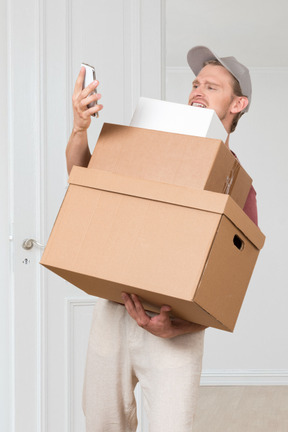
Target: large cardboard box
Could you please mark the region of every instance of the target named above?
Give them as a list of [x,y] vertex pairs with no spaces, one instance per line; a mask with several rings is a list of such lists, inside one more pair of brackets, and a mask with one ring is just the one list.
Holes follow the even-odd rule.
[[156,130],[189,135],[219,139],[225,143],[228,135],[222,123],[213,109],[205,109],[177,103],[141,97],[134,112],[130,125],[137,127]]
[[121,303],[121,291],[137,294],[143,299],[146,309],[153,310],[163,304],[171,305],[173,315],[198,323],[232,332],[259,252],[264,242],[264,235],[228,195],[140,179],[134,179],[105,171],[74,167],[69,178],[69,187],[40,263],[87,293]]
[[88,167],[112,172],[129,176],[135,178],[139,178],[198,189],[202,189],[229,194],[241,208],[243,208],[251,186],[252,180],[228,148],[221,140],[152,130],[105,123],[103,127],[93,153]]

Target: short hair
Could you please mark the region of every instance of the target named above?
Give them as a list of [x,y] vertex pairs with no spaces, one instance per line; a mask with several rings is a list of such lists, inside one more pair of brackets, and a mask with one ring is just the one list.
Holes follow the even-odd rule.
[[[243,96],[247,97],[242,92],[239,82],[230,71],[228,71],[231,76],[232,80],[232,88],[234,95],[239,96]],[[230,133],[234,132],[240,118],[244,114],[244,110],[234,115],[234,117],[231,126]],[[221,63],[220,61],[216,60],[209,60],[204,63],[203,67],[207,65],[213,65],[220,66],[226,69],[227,70]]]

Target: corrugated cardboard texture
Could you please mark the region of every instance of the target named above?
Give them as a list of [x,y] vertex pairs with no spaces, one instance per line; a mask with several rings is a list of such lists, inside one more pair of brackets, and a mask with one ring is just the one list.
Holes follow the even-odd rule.
[[233,329],[235,324],[235,318],[239,313],[256,261],[259,251],[239,229],[224,215],[220,222],[209,256],[196,293],[194,298],[195,302],[212,315],[217,317],[220,322],[224,322],[229,329]]
[[145,198],[155,201],[166,202],[178,205],[221,214],[225,214],[250,239],[258,249],[262,249],[264,242],[264,237],[260,230],[255,230],[255,225],[239,207],[234,200],[229,199],[228,195],[221,194],[208,191],[198,190],[158,182],[143,180],[95,169],[91,170],[79,167],[74,167],[71,172],[69,179],[69,183],[71,184],[107,191],[115,192],[120,194]]
[[[259,251],[253,243],[263,244],[265,238],[260,231],[228,196],[204,191],[195,191],[176,186],[126,177],[96,170],[74,167],[70,178],[71,182],[40,263],[89,293],[121,302],[121,291],[135,292],[147,302],[158,306],[164,303],[171,305],[175,314],[191,321],[232,331]],[[244,239],[244,246],[240,251],[233,242],[235,235]],[[201,196],[202,206],[197,205],[197,196]],[[241,230],[235,227],[237,217],[240,222]],[[241,233],[247,230],[253,241]],[[233,284],[237,274],[237,284]]]
[[[252,180],[242,167],[238,163],[234,156],[221,140],[183,135],[132,127],[109,124],[104,125],[91,158],[88,168],[104,170],[132,177],[156,181],[198,189],[207,190],[222,193],[228,192],[238,205],[243,208],[251,186]],[[227,192],[227,184],[231,184],[230,188]]]

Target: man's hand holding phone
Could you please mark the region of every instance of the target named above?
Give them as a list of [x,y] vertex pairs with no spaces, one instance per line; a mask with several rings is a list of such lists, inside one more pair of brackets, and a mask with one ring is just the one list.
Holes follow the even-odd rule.
[[101,94],[97,93],[97,87],[99,83],[97,80],[94,80],[87,85],[85,85],[86,67],[82,65],[78,76],[76,81],[72,98],[73,105],[74,123],[73,128],[74,132],[86,131],[89,127],[91,123],[91,116],[98,115],[99,111],[104,107],[97,102],[101,99]]

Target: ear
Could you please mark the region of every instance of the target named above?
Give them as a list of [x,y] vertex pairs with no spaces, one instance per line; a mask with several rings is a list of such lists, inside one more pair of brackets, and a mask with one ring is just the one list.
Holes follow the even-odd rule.
[[234,114],[236,114],[244,110],[247,106],[249,102],[247,97],[243,96],[236,96],[234,100],[233,101],[231,108],[231,112]]

